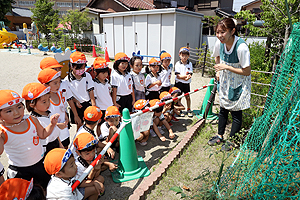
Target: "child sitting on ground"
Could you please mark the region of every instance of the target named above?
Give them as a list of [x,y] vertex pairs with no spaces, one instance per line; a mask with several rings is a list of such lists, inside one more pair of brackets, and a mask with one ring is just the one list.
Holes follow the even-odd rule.
[[67,149],[69,144],[70,144],[68,125],[69,122],[68,117],[66,110],[65,104],[65,100],[63,96],[61,91],[59,91],[60,86],[61,82],[61,71],[57,71],[49,68],[47,68],[43,70],[38,74],[38,80],[43,84],[48,87],[49,85],[50,89],[50,104],[49,111],[52,113],[56,113],[60,114],[60,116],[58,120],[57,126],[60,130],[60,132],[59,139],[60,139],[63,146]]
[[[185,109],[185,108],[181,103],[179,100],[180,99],[175,99],[177,100],[174,100],[172,104],[173,108],[172,116],[172,120],[176,122],[176,121],[180,121],[175,117],[175,114],[179,116],[181,111]],[[172,98],[176,98],[177,96],[181,94],[181,90],[180,89],[176,87],[172,87],[169,91],[170,95],[171,93]]]
[[[101,109],[95,106],[89,106],[84,112],[84,125],[81,127],[79,129],[75,136],[75,137],[81,134],[82,133],[87,132],[91,134],[94,138],[98,138],[98,135],[95,134],[94,129],[97,124],[98,124],[102,117],[102,114]],[[110,171],[115,171],[113,170],[117,169],[117,165],[113,163],[109,162],[107,158],[104,159],[104,164],[102,167],[102,171],[106,170],[108,167]],[[97,152],[101,152],[101,151],[105,146],[105,144],[100,141],[97,145]],[[113,159],[115,155],[115,152],[110,148],[108,148],[107,152],[108,156],[109,156]],[[78,156],[75,156],[75,160],[77,157]]]
[[[187,93],[190,92],[190,87],[191,79],[193,72],[193,68],[192,63],[188,60],[189,56],[189,49],[186,47],[182,47],[181,49],[180,47],[179,53],[180,61],[178,61],[175,65],[175,76],[176,74],[175,81],[175,87],[178,87],[183,93]],[[187,112],[189,117],[193,117],[193,114],[191,110],[191,100],[189,95],[186,95],[185,98],[186,98],[187,106]],[[181,116],[185,116],[183,112],[182,111]]]
[[[77,155],[79,156],[75,159],[75,163],[77,166],[77,177],[80,177],[89,166],[94,160],[96,157],[96,148],[98,141],[98,140],[93,137],[90,133],[85,132],[78,135],[74,140],[73,145],[75,146]],[[103,163],[103,157],[102,157],[93,168],[89,174],[87,176],[85,180],[83,180],[79,186],[79,188],[85,188],[85,191],[94,191],[96,188],[96,192],[102,196],[103,195],[105,190],[103,185],[104,181],[104,177],[100,175],[101,170],[101,166]]]
[[[159,126],[160,122],[166,127],[169,132],[169,138],[172,139],[176,136],[175,135],[172,130],[168,123],[165,119],[163,114],[162,113],[163,107],[160,107],[153,110],[154,111],[153,118],[153,128],[154,132],[150,130],[150,133],[152,137],[156,137],[156,134],[160,139],[161,141],[165,141],[166,139],[161,133],[162,131],[158,129],[158,124]],[[152,107],[160,103],[161,102],[157,99],[154,99],[150,101],[149,102],[150,107]]]
[[[149,130],[142,132],[140,132],[140,136],[136,139],[140,145],[144,146],[147,145],[147,141],[149,137],[150,132],[150,128]],[[149,101],[147,100],[141,99],[137,101],[136,101],[134,105],[134,108],[136,111],[145,109],[145,108],[149,106]]]
[[97,57],[94,62],[93,65],[94,70],[95,74],[95,78],[93,79],[95,88],[95,92],[96,106],[100,108],[102,112],[103,116],[102,114],[101,120],[97,126],[97,135],[100,135],[100,128],[101,124],[105,122],[104,118],[104,114],[106,110],[108,107],[113,105],[111,94],[111,86],[107,78],[109,75],[109,69],[105,59],[100,57]]
[[46,172],[43,165],[43,149],[40,140],[48,137],[52,132],[57,122],[58,116],[55,115],[50,117],[50,123],[45,129],[34,116],[24,116],[24,105],[22,102],[24,99],[20,97],[17,93],[11,90],[0,90],[0,119],[2,120],[2,124],[0,124],[0,154],[2,154],[4,149],[5,149],[8,159],[9,166],[7,172],[8,178],[22,178],[29,181],[34,177],[34,182],[39,184],[44,188],[46,188],[50,177]]
[[45,158],[44,163],[45,169],[49,175],[52,175],[51,179],[47,187],[47,199],[65,199],[80,200],[84,199],[95,200],[98,198],[98,194],[96,188],[90,190],[86,190],[83,188],[76,188],[72,193],[72,184],[77,179],[73,178],[76,176],[77,168],[74,157],[70,149],[67,150],[59,148],[55,148],[48,153]]
[[153,58],[149,61],[149,65],[146,69],[147,76],[146,77],[145,83],[147,91],[146,94],[146,98],[147,100],[158,99],[162,83],[161,80],[159,73],[161,70],[161,65],[159,61],[158,61],[154,58]]
[[[40,83],[28,83],[23,89],[22,96],[26,101],[26,108],[31,114],[33,116],[37,118],[42,126],[45,127],[50,123],[50,119],[51,113],[49,110],[50,104],[50,95],[49,93],[51,89],[50,88],[45,86]],[[44,156],[51,150],[54,148],[63,148],[63,146],[59,138],[60,132],[59,128],[56,125],[50,136],[45,139],[46,140],[41,140],[42,145],[43,143],[44,151]],[[60,118],[59,114],[54,114],[59,116]]]
[[135,56],[133,56],[130,60],[130,66],[132,70],[130,73],[132,77],[133,83],[133,87],[136,101],[140,99],[145,99],[145,78],[144,74],[141,73],[142,67],[143,67],[141,57]]
[[[174,106],[174,104],[172,109],[172,106],[173,102],[171,103],[169,103],[164,105],[162,113],[163,113],[166,120],[169,124],[171,126],[172,126],[171,121],[172,117],[172,113]],[[167,101],[168,100],[172,99],[172,97],[170,93],[165,91],[160,94],[160,101],[163,102]],[[163,123],[158,124],[160,125]]]
[[[117,107],[115,106],[111,106],[109,107],[108,107],[105,113],[105,118],[106,122],[104,122],[101,126],[101,135],[99,135],[99,139],[102,143],[107,144],[112,137],[120,126],[121,125],[120,118],[121,115]],[[119,148],[119,142],[120,141],[116,140],[112,143],[111,147],[116,149],[118,152]]]
[[166,91],[168,92],[171,86],[171,80],[172,68],[170,66],[171,59],[171,55],[169,53],[165,52],[160,55],[160,59],[162,67],[162,69],[160,73],[162,84],[161,92]]

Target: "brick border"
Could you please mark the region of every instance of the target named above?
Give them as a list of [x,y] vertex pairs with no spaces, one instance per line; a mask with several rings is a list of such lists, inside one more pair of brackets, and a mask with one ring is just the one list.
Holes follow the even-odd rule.
[[189,144],[197,133],[199,129],[203,127],[205,123],[205,119],[201,119],[196,122],[196,124],[191,127],[184,137],[180,142],[172,151],[168,153],[167,157],[163,159],[162,163],[147,177],[143,180],[141,184],[134,190],[133,194],[129,196],[128,200],[141,200],[145,199],[146,194],[147,194],[152,190],[153,190],[156,184],[160,181],[162,176],[167,170],[171,165],[175,159],[180,157],[180,155],[183,151]]

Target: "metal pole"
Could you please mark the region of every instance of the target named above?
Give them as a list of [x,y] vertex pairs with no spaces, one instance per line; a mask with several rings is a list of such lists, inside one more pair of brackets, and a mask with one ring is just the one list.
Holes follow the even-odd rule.
[[202,71],[202,78],[204,75],[204,73],[206,61],[207,53],[208,45],[205,45],[205,48],[204,59]]

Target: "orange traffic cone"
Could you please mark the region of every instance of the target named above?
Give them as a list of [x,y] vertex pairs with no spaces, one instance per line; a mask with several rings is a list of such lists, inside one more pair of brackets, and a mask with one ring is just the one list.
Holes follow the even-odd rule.
[[107,46],[105,49],[105,58],[106,62],[110,62],[109,55],[108,56]]
[[74,50],[78,50],[76,48],[76,44],[74,42]]
[[93,55],[91,56],[96,57],[97,57],[96,50],[95,49],[95,45],[93,45]]

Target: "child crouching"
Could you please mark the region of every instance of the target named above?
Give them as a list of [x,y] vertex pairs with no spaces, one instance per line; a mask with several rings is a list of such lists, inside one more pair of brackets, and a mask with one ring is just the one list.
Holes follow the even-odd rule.
[[[75,138],[73,143],[76,149],[76,154],[77,152],[78,156],[75,161],[75,163],[77,166],[77,177],[80,177],[83,173],[89,166],[96,157],[96,148],[98,141],[89,133],[82,133]],[[94,167],[86,178],[87,179],[83,180],[79,186],[80,188],[84,188],[85,192],[86,193],[95,194],[95,192],[99,195],[103,195],[105,190],[104,187],[103,182],[104,184],[104,179],[100,174],[101,170],[101,166],[103,163],[103,158],[101,158]],[[93,194],[93,198],[91,197],[88,199],[97,199]]]
[[[149,137],[150,132],[150,128],[149,130],[142,132],[140,132],[140,136],[136,139],[140,145],[144,146],[147,145],[147,141]],[[147,100],[141,99],[137,101],[136,101],[134,105],[134,108],[136,111],[145,109],[148,105],[149,107],[149,101]]]

